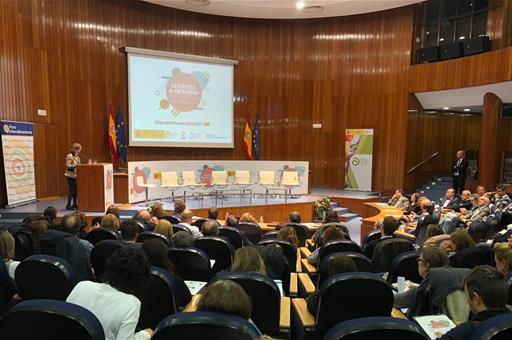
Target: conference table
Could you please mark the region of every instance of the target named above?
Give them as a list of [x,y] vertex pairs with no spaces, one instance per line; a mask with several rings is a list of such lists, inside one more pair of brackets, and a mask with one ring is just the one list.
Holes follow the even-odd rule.
[[360,230],[361,244],[362,244],[365,236],[370,232],[375,229],[375,224],[377,221],[382,219],[386,216],[393,216],[396,218],[403,216],[403,211],[399,208],[391,206],[386,203],[377,203],[373,202],[371,203],[364,203],[363,217]]

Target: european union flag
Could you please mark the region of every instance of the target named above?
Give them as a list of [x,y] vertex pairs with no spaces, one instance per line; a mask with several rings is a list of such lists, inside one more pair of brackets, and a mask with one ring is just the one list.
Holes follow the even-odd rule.
[[118,108],[116,114],[116,123],[117,145],[117,149],[118,155],[125,163],[126,161],[126,141],[125,126],[123,117],[120,106]]
[[252,150],[253,154],[253,159],[258,160],[260,159],[260,123],[259,116],[257,113],[256,117],[255,122],[253,126],[253,136],[252,140],[253,144]]

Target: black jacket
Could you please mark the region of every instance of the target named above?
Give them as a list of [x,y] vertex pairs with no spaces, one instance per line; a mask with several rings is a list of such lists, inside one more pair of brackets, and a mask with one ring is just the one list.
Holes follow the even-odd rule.
[[[459,166],[457,166],[458,160],[456,158],[452,165],[452,176],[457,176],[460,178],[466,179],[467,175],[467,169],[469,165],[468,161],[464,158],[463,158]],[[458,173],[458,175],[455,174]]]

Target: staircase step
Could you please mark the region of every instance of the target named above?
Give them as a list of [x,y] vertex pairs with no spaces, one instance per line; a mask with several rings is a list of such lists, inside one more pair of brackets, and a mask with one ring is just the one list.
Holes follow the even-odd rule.
[[330,208],[334,210],[334,208],[338,207],[337,201],[336,203],[335,201],[330,203]]
[[353,213],[346,213],[342,215],[340,215],[340,220],[343,222],[347,222],[356,218],[361,217],[357,214]]
[[349,209],[348,208],[340,207],[336,207],[338,208],[334,208],[333,211],[337,212],[338,215],[341,215],[349,212]]

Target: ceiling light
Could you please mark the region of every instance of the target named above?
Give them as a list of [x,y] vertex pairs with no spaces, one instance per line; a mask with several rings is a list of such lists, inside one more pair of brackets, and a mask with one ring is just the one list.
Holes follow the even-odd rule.
[[466,112],[470,112],[472,110],[468,108],[466,108],[462,111]]
[[443,107],[443,110],[448,110],[451,108],[449,107]]
[[305,2],[303,1],[299,1],[296,3],[296,7],[298,10],[302,10],[305,6]]
[[440,42],[444,41],[444,38],[440,38],[439,40]]
[[210,1],[208,0],[186,0],[186,3],[193,6],[206,6],[210,4]]

